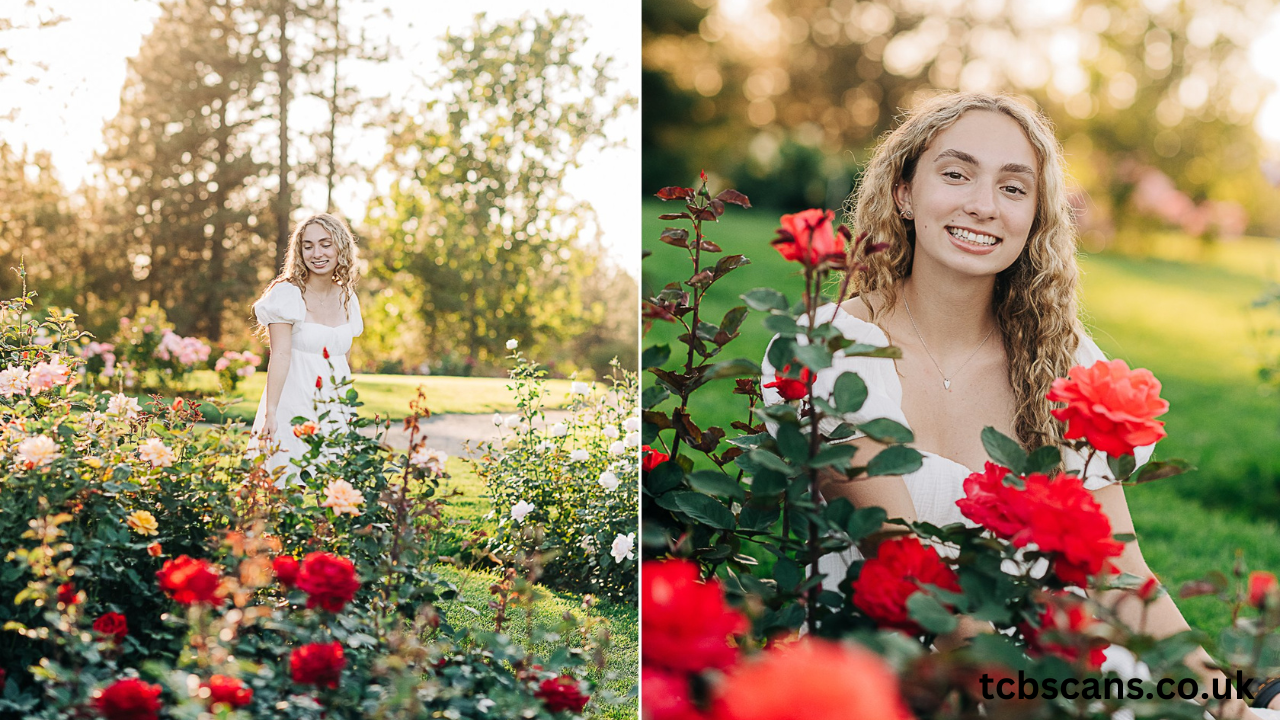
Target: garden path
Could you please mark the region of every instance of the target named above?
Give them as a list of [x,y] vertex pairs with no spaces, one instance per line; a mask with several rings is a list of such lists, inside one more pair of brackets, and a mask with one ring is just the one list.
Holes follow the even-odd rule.
[[[427,445],[432,448],[442,450],[451,456],[476,457],[475,447],[480,442],[497,438],[503,430],[494,424],[492,414],[469,414],[452,413],[434,415],[420,424],[427,434]],[[387,442],[394,449],[407,450],[409,439],[401,422],[395,422],[387,435]],[[572,413],[566,410],[547,410],[545,421],[535,422],[535,427],[542,427],[566,420]],[[473,452],[465,452],[464,442],[469,442]],[[368,434],[372,434],[372,429],[367,429]]]

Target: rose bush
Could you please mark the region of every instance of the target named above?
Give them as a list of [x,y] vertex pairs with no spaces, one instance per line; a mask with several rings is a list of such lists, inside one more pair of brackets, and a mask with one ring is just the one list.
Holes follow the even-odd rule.
[[635,405],[636,377],[615,365],[615,373],[604,386],[573,382],[568,420],[548,424],[542,405],[546,396],[545,371],[516,350],[512,354],[511,388],[517,395],[518,413],[493,419],[503,430],[500,441],[484,444],[474,466],[479,477],[487,485],[497,524],[487,546],[497,557],[544,555],[543,580],[553,587],[634,603],[637,576],[636,517],[639,472],[640,434]]
[[[1022,717],[1107,718],[1126,708],[1140,717],[1198,718],[1205,708],[1156,696],[1155,681],[1189,675],[1181,659],[1199,643],[1215,656],[1228,677],[1280,675],[1280,591],[1269,574],[1246,582],[1244,564],[1183,587],[1182,596],[1213,594],[1232,605],[1236,624],[1214,639],[1193,632],[1158,639],[1125,625],[1114,611],[1119,602],[1146,608],[1162,596],[1157,580],[1115,574],[1111,563],[1132,536],[1118,536],[1074,467],[1108,468],[1111,481],[1133,485],[1175,475],[1187,466],[1179,461],[1151,461],[1138,468],[1134,448],[1163,438],[1159,384],[1149,372],[1116,361],[1072,369],[1048,394],[1066,434],[1060,446],[1026,447],[988,427],[980,437],[992,461],[965,480],[959,507],[968,521],[942,527],[887,518],[884,510],[820,497],[818,480],[857,482],[869,476],[910,474],[922,465],[909,428],[891,420],[859,415],[869,390],[857,373],[824,373],[841,357],[897,357],[897,349],[854,343],[817,311],[834,297],[846,297],[847,270],[878,248],[868,239],[835,227],[832,213],[815,210],[785,216],[773,247],[800,272],[798,299],[771,287],[746,292],[716,325],[706,315],[706,301],[722,278],[750,261],[743,255],[727,255],[704,231],[733,204],[750,207],[747,198],[728,190],[712,196],[704,174],[699,188],[664,187],[657,196],[684,206],[660,217],[690,226],[663,230],[661,239],[689,259],[688,273],[644,301],[646,328],[673,322],[679,348],[657,343],[644,349],[643,434],[644,640],[645,715],[652,720],[704,718],[877,717],[981,718]],[[765,355],[776,372],[762,380],[778,402],[763,407],[758,363],[724,356],[751,310],[764,314],[764,324],[775,336]],[[1023,701],[984,697],[981,678],[1074,679],[1085,692],[1074,697],[1056,691]],[[1130,692],[1104,698],[1102,683],[1127,680],[1099,667],[1107,645],[1125,648],[1148,667],[1150,678],[1129,680]],[[691,409],[694,394],[713,395],[720,409],[739,402],[745,419],[725,428],[704,425]],[[936,641],[956,631],[965,617],[996,629],[947,652],[930,652]],[[881,681],[856,693],[831,675],[842,666]],[[826,577],[821,559],[834,552],[853,558],[844,577]],[[859,433],[884,447],[870,462],[860,462],[858,446],[844,442]],[[886,522],[910,536],[884,540]],[[789,640],[802,630],[808,637],[788,650]],[[743,624],[715,621],[737,615]]]
[[[428,456],[420,432],[413,431],[410,452],[388,452],[379,438],[358,432],[372,421],[355,417],[349,432],[306,435],[307,452],[296,460],[297,481],[283,488],[247,450],[244,427],[230,424],[197,430],[201,406],[184,400],[138,404],[80,390],[74,347],[81,341],[68,317],[55,312],[38,321],[27,314],[31,296],[0,302],[0,368],[15,391],[0,395],[0,674],[0,718],[172,718],[235,710],[254,718],[478,717],[562,718],[579,710],[554,708],[538,695],[545,680],[578,675],[590,659],[572,641],[551,658],[533,657],[503,633],[456,629],[444,618],[458,590],[439,576],[431,539],[442,523],[441,469],[410,458]],[[346,483],[356,512],[325,505],[326,490],[335,482]],[[352,412],[360,399],[345,387],[328,412]],[[584,699],[593,690],[582,683],[576,686]],[[564,708],[565,692],[551,703]]]

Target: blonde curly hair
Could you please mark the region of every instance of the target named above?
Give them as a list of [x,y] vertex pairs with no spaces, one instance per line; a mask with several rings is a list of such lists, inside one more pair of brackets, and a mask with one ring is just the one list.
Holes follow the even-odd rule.
[[[337,248],[335,269],[332,276],[335,283],[343,287],[342,302],[344,311],[349,312],[349,302],[354,293],[358,275],[357,267],[358,251],[354,235],[343,220],[328,213],[316,213],[307,217],[296,226],[290,237],[283,270],[266,288],[259,299],[265,298],[275,286],[283,282],[288,282],[299,288],[305,299],[306,283],[310,273],[302,257],[302,237],[308,227],[314,224],[319,225],[327,232]],[[267,329],[259,327],[264,334]]]
[[[1083,329],[1078,317],[1076,239],[1072,210],[1068,202],[1062,152],[1047,118],[1011,96],[974,93],[947,93],[932,98],[905,114],[901,124],[880,141],[857,188],[844,203],[845,217],[855,232],[867,232],[868,241],[851,247],[849,295],[861,297],[874,323],[878,314],[866,298],[870,292],[882,297],[881,310],[894,307],[902,283],[911,273],[915,241],[914,223],[901,217],[893,196],[894,187],[912,181],[919,158],[935,137],[969,111],[999,112],[1020,124],[1037,157],[1037,208],[1026,246],[1016,262],[996,276],[993,308],[1008,360],[1009,381],[1015,397],[1014,431],[1019,442],[1027,448],[1061,440],[1062,427],[1050,414],[1051,404],[1044,398],[1055,378],[1064,376],[1075,363],[1074,358]],[[879,252],[866,252],[873,243],[886,246]]]

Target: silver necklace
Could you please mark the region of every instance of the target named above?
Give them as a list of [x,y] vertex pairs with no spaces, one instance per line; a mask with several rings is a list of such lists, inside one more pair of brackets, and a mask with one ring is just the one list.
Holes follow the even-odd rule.
[[904,292],[903,299],[910,321],[925,352],[943,379],[944,389],[949,391],[952,379],[962,371],[984,345],[989,338],[994,333],[995,327],[991,329],[966,360],[949,378],[943,370],[928,348],[912,314],[908,301]]

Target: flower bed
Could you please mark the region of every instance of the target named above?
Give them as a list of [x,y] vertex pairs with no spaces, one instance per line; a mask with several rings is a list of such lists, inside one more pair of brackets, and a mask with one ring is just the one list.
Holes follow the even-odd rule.
[[[199,432],[200,407],[185,400],[141,405],[131,397],[89,395],[76,389],[78,359],[68,352],[79,340],[69,323],[55,316],[41,324],[20,318],[27,297],[0,304],[0,435],[0,547],[7,549],[0,577],[0,717],[146,719],[234,711],[256,718],[415,717],[437,713],[451,717],[565,717],[581,713],[593,690],[578,678],[589,659],[581,649],[566,647],[549,658],[533,657],[500,632],[463,632],[444,619],[457,589],[435,572],[430,539],[440,526],[444,503],[437,491],[441,470],[415,430],[409,453],[389,454],[377,440],[356,432],[370,421],[357,419],[348,433],[298,432],[310,446],[301,463],[300,484],[279,488],[259,462],[245,453],[245,435],[229,425]],[[32,342],[40,330],[57,341],[44,346]],[[517,591],[510,600],[514,608],[533,599]],[[342,404],[359,405],[352,390]]]

